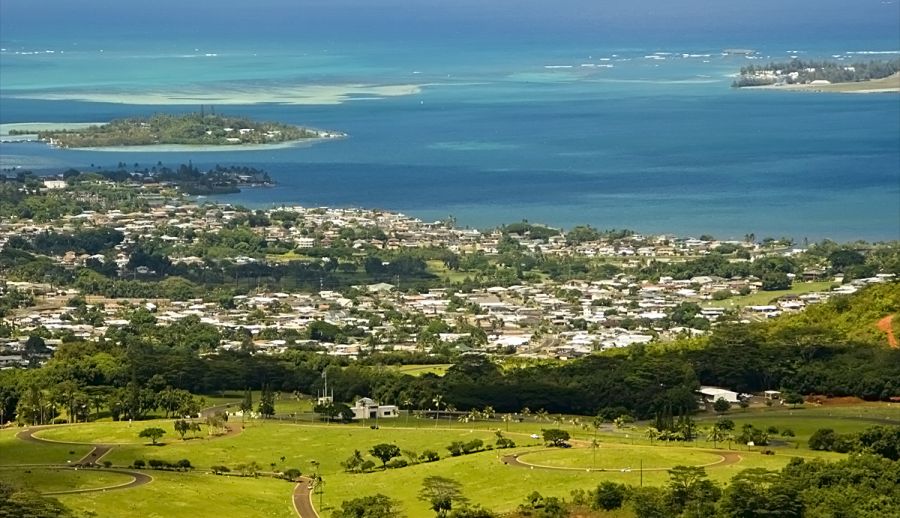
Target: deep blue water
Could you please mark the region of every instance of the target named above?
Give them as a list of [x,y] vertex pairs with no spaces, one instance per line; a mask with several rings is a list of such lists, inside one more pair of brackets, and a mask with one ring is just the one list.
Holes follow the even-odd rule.
[[[879,8],[865,1],[865,9],[853,16],[816,19],[797,30],[754,33],[749,22],[732,31],[693,19],[680,22],[691,31],[636,30],[656,19],[634,21],[625,10],[617,18],[636,25],[601,33],[563,18],[549,20],[546,30],[535,32],[537,12],[507,24],[480,18],[478,27],[493,26],[494,32],[428,21],[420,28],[364,32],[357,21],[317,38],[285,37],[283,26],[230,38],[211,30],[162,38],[139,26],[132,32],[85,35],[54,19],[34,31],[4,27],[0,59],[0,123],[47,121],[97,121],[152,112],[197,110],[197,104],[141,104],[157,99],[206,94],[245,103],[208,102],[220,112],[346,131],[350,138],[302,148],[199,153],[134,153],[58,150],[33,143],[0,145],[0,165],[54,172],[72,166],[168,163],[248,163],[269,169],[279,186],[220,198],[253,206],[288,204],[378,207],[398,210],[430,220],[453,215],[461,224],[481,227],[525,219],[566,227],[581,223],[651,232],[739,237],[745,234],[840,239],[900,239],[900,95],[851,95],[732,90],[728,76],[753,60],[720,54],[724,47],[750,47],[768,59],[838,56],[848,62],[875,57],[862,51],[894,52],[876,56],[895,58],[900,50],[900,23],[872,15]],[[322,87],[418,85],[416,93],[388,97],[371,90],[351,93],[339,104],[271,104],[266,100],[297,94],[295,88],[310,85]],[[29,20],[21,6],[1,14]],[[464,8],[447,14],[466,20]]]

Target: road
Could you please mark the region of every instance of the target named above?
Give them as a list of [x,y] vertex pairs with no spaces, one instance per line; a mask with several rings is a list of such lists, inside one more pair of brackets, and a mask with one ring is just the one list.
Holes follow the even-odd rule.
[[320,518],[312,504],[311,498],[312,496],[310,488],[311,479],[302,476],[299,483],[295,486],[293,494],[293,502],[294,508],[300,518]]

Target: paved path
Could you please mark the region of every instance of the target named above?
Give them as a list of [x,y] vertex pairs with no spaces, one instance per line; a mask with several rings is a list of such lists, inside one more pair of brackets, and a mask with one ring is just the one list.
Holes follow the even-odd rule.
[[[621,472],[625,469],[633,471],[639,471],[631,468],[582,468],[559,466],[548,466],[528,463],[520,460],[519,457],[538,451],[534,451],[525,453],[505,455],[501,459],[501,463],[511,466],[521,468],[560,471],[593,472]],[[741,455],[736,452],[731,451],[709,450],[697,450],[707,453],[711,453],[720,456],[721,460],[708,464],[702,465],[700,467],[717,468],[735,464],[742,460]],[[645,468],[640,471],[649,472],[656,471],[667,471],[672,468]]]
[[310,488],[311,480],[306,477],[301,477],[299,483],[295,486],[292,497],[294,509],[300,518],[320,518],[312,504],[312,496]]

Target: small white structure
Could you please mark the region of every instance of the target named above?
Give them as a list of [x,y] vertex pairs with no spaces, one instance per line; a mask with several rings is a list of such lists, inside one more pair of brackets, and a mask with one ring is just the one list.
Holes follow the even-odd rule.
[[351,409],[354,414],[354,419],[366,419],[389,418],[395,418],[399,416],[399,411],[397,406],[393,405],[381,405],[369,398],[365,397],[359,399]]
[[766,400],[768,400],[777,401],[781,399],[781,392],[779,391],[771,390],[768,390],[764,391],[764,396]]
[[730,403],[740,403],[740,394],[729,390],[716,387],[704,386],[700,388],[699,392],[705,401],[713,403],[719,399],[723,399]]

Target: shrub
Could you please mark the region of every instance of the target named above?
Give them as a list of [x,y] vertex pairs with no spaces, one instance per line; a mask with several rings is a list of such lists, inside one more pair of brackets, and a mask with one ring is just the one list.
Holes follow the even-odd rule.
[[779,429],[777,427],[773,426],[769,426],[767,429],[767,432],[772,435],[776,435],[779,433]]
[[438,453],[432,450],[426,450],[421,453],[419,458],[421,462],[434,462],[440,460],[440,457]]
[[112,462],[108,460],[104,460],[102,463],[102,465],[106,468],[108,468],[112,466]]
[[792,429],[786,428],[781,431],[781,435],[784,437],[793,437],[796,435],[795,434]]
[[394,469],[406,467],[409,464],[407,460],[398,458],[395,458],[386,464],[387,469]]
[[603,481],[597,488],[594,493],[594,498],[592,507],[595,509],[613,510],[621,507],[627,495],[627,488],[624,484],[620,484],[609,481]]
[[503,449],[508,448],[514,448],[516,445],[514,441],[508,438],[502,437],[496,440],[496,444],[497,448]]
[[148,461],[150,468],[155,469],[161,469],[168,464],[167,462],[157,459],[152,459]]
[[143,468],[146,466],[146,462],[144,460],[138,459],[133,462],[132,467],[139,469]]
[[463,452],[466,454],[472,453],[480,450],[484,447],[484,442],[480,439],[474,439],[464,444],[463,448]]
[[210,468],[213,473],[217,475],[227,473],[231,471],[227,466],[221,465],[215,465]]
[[193,469],[193,467],[188,459],[179,459],[175,464],[175,466],[179,469],[187,471],[188,470]]
[[826,428],[822,428],[813,433],[808,442],[809,448],[813,450],[830,451],[833,446],[837,436],[833,429]]
[[300,470],[295,468],[291,468],[283,472],[281,476],[287,480],[294,481],[298,479],[302,474]]

